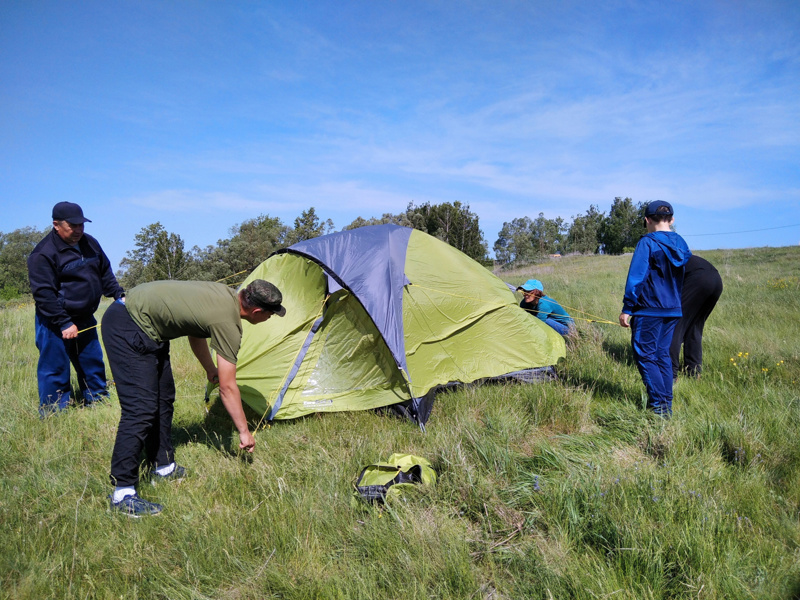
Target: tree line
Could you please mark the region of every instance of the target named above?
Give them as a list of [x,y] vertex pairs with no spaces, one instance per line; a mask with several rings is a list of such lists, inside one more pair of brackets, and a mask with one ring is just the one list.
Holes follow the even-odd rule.
[[[556,253],[596,253],[619,254],[632,249],[645,232],[643,221],[644,203],[634,204],[630,198],[616,197],[607,215],[593,204],[585,213],[573,216],[569,222],[561,218],[547,219],[541,212],[534,220],[526,216],[504,223],[493,246],[495,261],[488,259],[488,246],[479,225],[479,217],[461,202],[417,205],[411,203],[399,214],[384,213],[381,217],[357,218],[342,230],[347,230],[369,225],[390,223],[419,230],[438,238],[486,265],[494,264],[502,268],[520,267]],[[141,229],[134,239],[134,246],[121,261],[117,276],[122,286],[128,289],[140,283],[164,279],[223,281],[236,284],[235,275],[249,272],[276,250],[335,231],[331,219],[322,221],[312,206],[294,220],[293,226],[286,225],[279,218],[262,215],[232,226],[228,237],[204,248],[196,246],[187,250],[181,235],[166,230],[159,221]],[[48,233],[30,226],[7,233],[0,232],[0,299],[8,300],[29,292],[26,261],[33,248]]]

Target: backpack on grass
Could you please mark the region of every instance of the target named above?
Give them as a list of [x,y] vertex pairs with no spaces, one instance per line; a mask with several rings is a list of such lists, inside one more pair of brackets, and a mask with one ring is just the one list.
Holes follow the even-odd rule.
[[435,483],[436,474],[428,460],[414,455],[395,453],[390,456],[387,462],[377,463],[366,466],[361,472],[354,484],[358,494],[364,501],[371,502],[384,503],[390,492],[394,494],[417,484],[429,485]]

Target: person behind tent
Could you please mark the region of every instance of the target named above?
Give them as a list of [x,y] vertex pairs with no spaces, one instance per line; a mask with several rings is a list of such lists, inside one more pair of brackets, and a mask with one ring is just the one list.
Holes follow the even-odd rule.
[[635,362],[645,385],[648,397],[647,408],[660,416],[669,417],[672,412],[673,389],[672,362],[670,356],[670,347],[674,329],[682,314],[681,301],[685,265],[692,253],[683,238],[671,230],[674,220],[673,206],[664,201],[649,202],[645,210],[645,225],[648,233],[638,242],[630,264],[619,322],[622,327],[631,328],[631,342]]
[[522,291],[523,299],[520,303],[520,307],[529,312],[548,325],[564,337],[574,334],[575,330],[574,321],[561,305],[553,299],[544,294],[542,281],[530,279],[518,287],[516,291]]

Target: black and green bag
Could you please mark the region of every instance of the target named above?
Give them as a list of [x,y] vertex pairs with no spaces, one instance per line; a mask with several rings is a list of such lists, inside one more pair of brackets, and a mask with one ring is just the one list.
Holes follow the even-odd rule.
[[359,496],[366,501],[384,503],[389,494],[395,494],[417,484],[429,485],[436,482],[436,474],[428,460],[414,455],[397,453],[390,456],[387,462],[371,464],[364,468],[355,482],[355,487]]

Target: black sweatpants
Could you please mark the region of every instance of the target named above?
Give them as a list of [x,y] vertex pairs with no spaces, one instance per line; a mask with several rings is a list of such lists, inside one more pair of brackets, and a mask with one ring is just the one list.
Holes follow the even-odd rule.
[[706,260],[693,254],[686,266],[682,294],[682,316],[675,329],[670,349],[670,355],[672,363],[673,379],[677,377],[680,367],[680,349],[683,344],[683,372],[689,375],[699,375],[702,369],[702,338],[705,323],[715,306],[723,290],[723,283],[718,271]]
[[115,382],[121,408],[121,416],[111,462],[111,483],[117,487],[136,486],[139,480],[140,455],[144,448],[147,463],[152,466],[174,463],[174,450],[171,439],[175,389],[169,354],[169,342],[155,342],[133,321],[123,304],[114,301],[102,318],[102,336],[108,360]]

